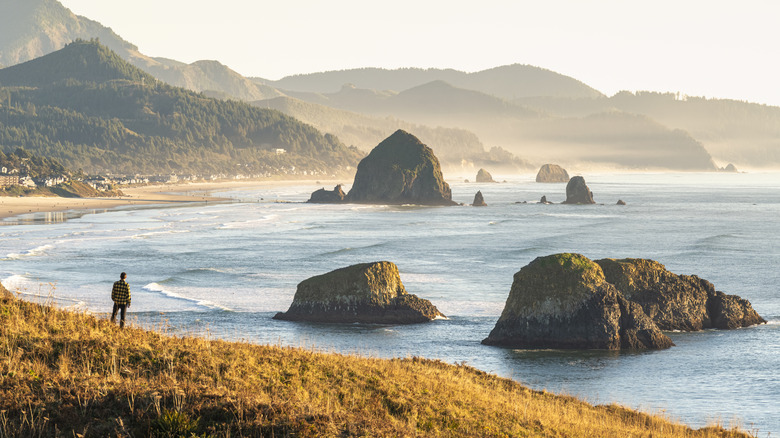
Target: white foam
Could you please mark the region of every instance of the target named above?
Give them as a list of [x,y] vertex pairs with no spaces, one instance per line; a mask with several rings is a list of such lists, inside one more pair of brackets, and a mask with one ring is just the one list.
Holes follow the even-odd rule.
[[225,223],[218,227],[218,229],[238,229],[253,228],[259,224],[273,222],[279,219],[281,215],[274,214],[269,215],[256,219],[241,221],[231,222]]
[[232,309],[210,301],[187,297],[181,295],[169,290],[157,283],[153,282],[142,287],[141,289],[148,292],[157,293],[173,299],[190,302],[196,305],[214,310],[232,311]]
[[11,253],[7,254],[6,259],[9,260],[16,260],[28,257],[33,257],[45,255],[47,251],[52,249],[56,246],[49,244],[45,244],[47,245],[42,245],[23,252],[17,253]]

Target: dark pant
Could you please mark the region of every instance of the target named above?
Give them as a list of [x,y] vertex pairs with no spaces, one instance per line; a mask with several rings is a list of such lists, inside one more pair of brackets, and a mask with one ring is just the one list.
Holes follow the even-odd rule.
[[116,302],[113,306],[113,310],[111,318],[111,323],[115,323],[118,309],[119,310],[121,310],[120,323],[120,328],[123,328],[125,323],[126,307],[128,307],[124,304],[116,304]]

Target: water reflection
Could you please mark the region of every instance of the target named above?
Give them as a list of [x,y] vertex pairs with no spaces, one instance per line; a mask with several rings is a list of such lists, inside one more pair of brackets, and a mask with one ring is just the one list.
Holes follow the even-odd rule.
[[0,226],[27,225],[37,225],[54,224],[66,222],[67,220],[79,218],[87,214],[102,213],[109,211],[109,209],[90,209],[88,210],[76,210],[45,212],[36,212],[3,219],[0,223]]

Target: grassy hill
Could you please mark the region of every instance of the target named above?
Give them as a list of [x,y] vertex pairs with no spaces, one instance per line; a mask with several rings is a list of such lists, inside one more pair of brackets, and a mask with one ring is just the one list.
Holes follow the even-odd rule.
[[491,375],[470,367],[417,358],[387,360],[313,352],[301,349],[171,336],[135,328],[119,329],[105,319],[5,297],[0,286],[0,437],[57,436],[163,436],[167,437],[320,436],[399,436],[496,437],[519,436],[616,437],[740,437],[749,435],[715,426],[694,430],[667,420],[614,405],[594,407],[577,399],[529,389],[513,381]]
[[[79,40],[58,51],[34,60],[0,70],[0,146],[7,151],[22,147],[31,152],[57,159],[67,167],[93,173],[209,173],[244,174],[279,173],[293,168],[330,175],[356,165],[362,155],[359,151],[345,147],[333,135],[323,135],[315,129],[277,111],[255,108],[245,103],[212,99],[200,94],[164,84],[126,62],[110,50],[96,41]],[[275,149],[284,149],[286,153],[278,155]]]

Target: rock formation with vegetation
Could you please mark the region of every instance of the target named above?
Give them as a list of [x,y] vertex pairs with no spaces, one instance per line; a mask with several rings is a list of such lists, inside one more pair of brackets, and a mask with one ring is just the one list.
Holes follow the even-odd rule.
[[748,301],[737,296],[716,291],[712,283],[696,276],[680,275],[669,272],[661,263],[646,259],[602,259],[595,262],[601,266],[607,281],[616,286],[628,299],[641,305],[647,315],[663,330],[672,330],[693,331],[711,328],[730,329],[745,327],[766,322],[752,307]]
[[592,193],[586,184],[584,178],[581,176],[575,176],[570,179],[566,188],[566,200],[562,203],[567,204],[595,204]]
[[673,342],[660,331],[639,305],[628,300],[612,285],[607,282],[599,265],[581,255],[565,253],[537,258],[515,274],[513,283],[503,312],[484,344],[520,348],[609,349],[661,349],[671,347]]
[[476,175],[476,182],[481,183],[493,183],[495,182],[492,176],[488,171],[481,167]]
[[544,164],[539,170],[536,176],[536,182],[541,183],[563,183],[568,182],[570,178],[567,171],[557,164]]
[[439,162],[431,149],[422,143],[413,135],[402,130],[398,130],[378,145],[359,163],[353,185],[346,198],[347,203],[387,204],[454,205],[450,187],[444,180]]
[[611,349],[666,348],[674,344],[659,330],[674,330],[691,331],[709,328],[730,329],[745,327],[766,322],[745,299],[716,291],[711,283],[698,277],[672,274],[659,262],[643,259],[604,259],[594,262],[581,255],[564,253],[538,258],[515,274],[513,284],[503,312],[494,329],[483,343],[518,348],[536,348]]
[[286,320],[324,322],[357,323],[401,324],[427,322],[443,315],[429,301],[407,293],[401,281],[397,266],[390,262],[383,261],[353,265],[305,280],[299,284],[292,304],[287,312],[277,314],[273,318]]

